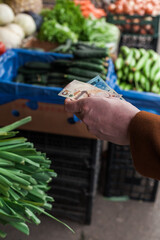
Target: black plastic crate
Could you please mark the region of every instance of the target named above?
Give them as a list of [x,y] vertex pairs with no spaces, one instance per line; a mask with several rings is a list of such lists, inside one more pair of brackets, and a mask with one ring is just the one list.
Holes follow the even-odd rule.
[[119,48],[124,45],[130,47],[142,48],[147,49],[154,49],[152,50],[157,51],[158,43],[158,38],[154,38],[150,36],[146,37],[148,36],[133,36],[126,34],[122,34],[119,45]]
[[158,181],[153,179],[147,178],[140,175],[134,168],[129,146],[120,146],[115,144],[109,143],[109,146],[107,160],[106,182],[105,184],[104,195],[107,197],[113,197],[127,196],[131,199],[137,200],[148,201],[152,202],[155,201],[158,185]]
[[21,131],[21,135],[25,137],[30,141],[34,143],[35,147],[42,152],[45,152],[52,161],[52,167],[58,175],[57,178],[53,178],[53,180],[50,184],[51,188],[49,194],[54,197],[55,201],[53,205],[53,212],[55,216],[65,218],[87,224],[91,224],[92,210],[94,197],[96,193],[97,188],[100,165],[101,148],[102,144],[100,140],[74,137],[44,133],[28,131]]

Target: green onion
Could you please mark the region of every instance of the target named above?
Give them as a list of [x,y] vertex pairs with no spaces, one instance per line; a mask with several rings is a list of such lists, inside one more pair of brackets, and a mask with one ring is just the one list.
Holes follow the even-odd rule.
[[[50,169],[51,164],[51,160],[47,158],[46,154],[35,150],[33,143],[27,142],[27,139],[22,137],[15,137],[20,132],[16,131],[12,131],[16,128],[19,127],[23,124],[30,122],[32,117],[28,117],[9,125],[5,127],[0,128],[0,224],[8,224],[22,232],[27,235],[29,235],[29,229],[26,223],[32,222],[38,225],[40,222],[39,218],[35,215],[42,213],[52,218],[57,221],[62,222],[46,212],[44,210],[51,210],[54,199],[46,193],[50,188],[48,184],[52,179],[52,177],[56,177],[57,175],[54,171]],[[5,238],[7,234],[0,230],[0,238]],[[63,223],[64,225],[72,231],[73,231],[70,227]]]

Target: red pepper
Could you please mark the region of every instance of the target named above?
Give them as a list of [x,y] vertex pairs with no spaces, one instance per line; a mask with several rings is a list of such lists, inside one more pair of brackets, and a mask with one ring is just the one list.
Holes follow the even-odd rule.
[[6,48],[4,44],[2,43],[4,42],[0,42],[0,55],[1,55],[6,52]]

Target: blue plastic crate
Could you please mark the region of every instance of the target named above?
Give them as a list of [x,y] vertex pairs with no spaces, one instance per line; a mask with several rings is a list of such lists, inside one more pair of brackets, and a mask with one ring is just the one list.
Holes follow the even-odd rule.
[[123,96],[124,99],[132,104],[141,110],[142,110],[156,114],[160,115],[160,95],[154,93],[148,92],[141,92],[130,90],[122,90],[117,84],[117,78],[111,78],[110,81],[107,82],[109,86],[115,90],[118,93]]
[[[24,65],[26,62],[31,61],[52,62],[57,59],[68,59],[73,57],[73,55],[66,54],[52,53],[40,52],[31,50],[19,49],[12,49],[14,50],[9,50],[4,54],[0,58],[0,105],[17,99],[27,99],[33,101],[51,103],[60,104],[64,104],[64,98],[57,95],[63,89],[59,87],[49,87],[32,85],[28,84],[12,82],[15,77],[16,77],[19,67]],[[109,59],[108,64],[108,71],[106,79],[114,78],[111,80],[114,81],[116,77],[113,63],[111,59]]]

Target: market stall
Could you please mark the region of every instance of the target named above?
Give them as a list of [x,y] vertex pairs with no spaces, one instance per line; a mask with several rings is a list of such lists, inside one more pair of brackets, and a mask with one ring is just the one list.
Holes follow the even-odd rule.
[[[0,124],[2,134],[5,125],[28,116],[32,116],[32,122],[22,126],[16,124],[21,130],[21,135],[34,143],[35,147],[46,154],[36,153],[32,145],[24,140],[22,151],[18,149],[19,155],[28,159],[28,164],[36,165],[31,161],[40,158],[40,166],[47,169],[47,177],[44,173],[42,182],[38,173],[35,177],[36,183],[27,173],[33,174],[29,165],[29,170],[24,166],[14,165],[18,170],[11,169],[11,176],[16,173],[20,176],[19,170],[23,170],[21,177],[32,182],[34,188],[25,190],[28,183],[24,182],[12,189],[8,184],[2,200],[6,197],[8,202],[4,204],[11,211],[9,216],[3,203],[0,207],[4,215],[2,223],[7,223],[28,235],[29,231],[24,216],[31,218],[35,224],[39,223],[36,213],[45,212],[39,207],[46,207],[53,215],[71,219],[78,222],[90,224],[92,217],[93,202],[97,191],[100,168],[105,163],[105,170],[103,194],[109,198],[120,197],[126,195],[132,199],[148,201],[154,201],[156,197],[158,182],[141,176],[134,169],[129,148],[109,143],[107,159],[101,158],[103,142],[88,132],[87,128],[75,115],[66,113],[64,109],[64,99],[58,95],[62,88],[75,79],[84,83],[90,83],[95,86],[103,89],[103,85],[97,84],[97,75],[103,83],[110,87],[126,100],[141,109],[153,113],[160,114],[160,73],[159,69],[160,57],[157,51],[157,47],[159,36],[159,18],[160,6],[157,0],[147,1],[145,7],[137,0],[123,1],[119,0],[99,5],[89,0],[58,0],[54,2],[48,1],[10,1],[5,0],[0,5],[0,111],[1,115]],[[20,192],[23,188],[23,201],[31,201],[34,206],[26,205],[19,205]],[[50,184],[50,197],[41,192],[48,190],[46,182]],[[1,148],[0,157],[3,152],[4,137],[0,141]],[[28,144],[33,155],[25,152]],[[13,211],[19,207],[21,209],[18,216]],[[47,178],[57,176],[51,168],[59,175],[52,180]],[[50,203],[55,198],[52,212]],[[5,160],[10,161],[11,157],[8,153]],[[2,173],[2,179],[8,183],[4,178],[6,172]],[[4,186],[0,185],[0,194]],[[17,201],[13,207],[12,200]],[[2,238],[6,233],[0,233]],[[15,223],[11,222],[14,217]]]

